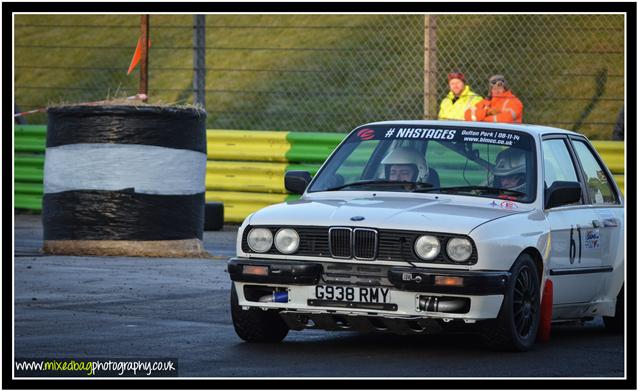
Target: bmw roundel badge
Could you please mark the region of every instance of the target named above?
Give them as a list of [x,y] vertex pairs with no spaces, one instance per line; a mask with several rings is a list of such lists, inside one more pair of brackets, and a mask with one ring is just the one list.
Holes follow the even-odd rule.
[[351,221],[361,221],[365,219],[363,216],[355,216],[350,218]]

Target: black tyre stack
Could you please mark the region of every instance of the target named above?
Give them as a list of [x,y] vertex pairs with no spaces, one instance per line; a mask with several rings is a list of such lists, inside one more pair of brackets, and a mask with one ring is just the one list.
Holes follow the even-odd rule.
[[43,209],[44,251],[50,254],[151,256],[168,257],[200,257],[206,255],[202,244],[205,198],[206,144],[206,112],[200,109],[151,106],[67,106],[49,109],[45,163]]

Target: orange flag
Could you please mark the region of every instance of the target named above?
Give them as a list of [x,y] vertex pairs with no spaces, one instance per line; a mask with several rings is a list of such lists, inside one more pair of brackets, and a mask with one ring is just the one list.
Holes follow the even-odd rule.
[[[136,48],[131,62],[128,70],[127,75],[128,75],[132,72],[139,62],[141,57],[141,36],[138,40]],[[148,40],[148,46],[150,49],[151,45],[151,41],[149,40]]]

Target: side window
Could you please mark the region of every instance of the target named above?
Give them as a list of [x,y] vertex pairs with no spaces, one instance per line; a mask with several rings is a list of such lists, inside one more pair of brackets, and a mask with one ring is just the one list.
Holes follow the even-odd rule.
[[[545,189],[549,188],[555,181],[565,181],[578,182],[578,179],[575,168],[564,139],[551,139],[542,141],[544,172],[544,179]],[[582,196],[580,203],[582,203]]]
[[577,140],[573,140],[573,144],[574,148],[583,168],[585,175],[586,186],[590,199],[593,204],[617,204],[618,200],[609,182],[610,178],[608,178],[605,172],[585,142]]
[[556,181],[569,181],[578,182],[578,180],[574,166],[565,142],[563,139],[553,139],[549,140],[545,140],[542,144],[544,160],[544,175],[545,187],[548,188]]

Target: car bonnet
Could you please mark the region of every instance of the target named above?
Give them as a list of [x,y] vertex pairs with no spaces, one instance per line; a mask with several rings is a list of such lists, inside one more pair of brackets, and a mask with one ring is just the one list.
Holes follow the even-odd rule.
[[474,197],[434,196],[408,198],[404,197],[377,195],[375,196],[357,196],[347,199],[311,199],[292,201],[267,207],[255,213],[249,221],[249,225],[292,226],[341,226],[377,228],[463,234],[467,234],[477,226],[491,220],[513,214],[529,212],[532,208],[528,205],[506,200]]

